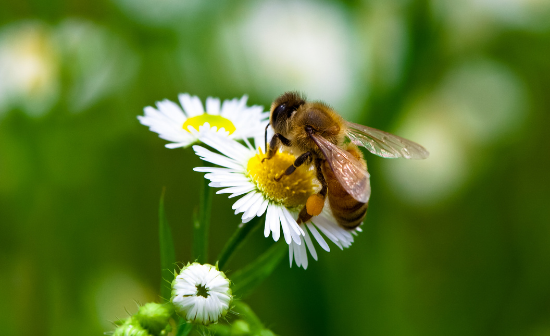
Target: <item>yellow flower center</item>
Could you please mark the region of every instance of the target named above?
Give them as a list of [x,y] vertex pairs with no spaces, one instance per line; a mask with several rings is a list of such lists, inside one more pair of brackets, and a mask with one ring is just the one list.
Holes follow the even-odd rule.
[[261,152],[250,159],[247,165],[247,172],[259,191],[263,193],[266,198],[273,202],[284,206],[290,209],[298,210],[301,206],[305,205],[309,196],[314,193],[317,186],[314,180],[315,176],[314,171],[305,165],[298,167],[292,174],[284,176],[277,182],[275,179],[283,174],[288,167],[292,165],[295,160],[294,156],[290,154],[282,152],[278,152],[270,160],[261,160],[267,156]]
[[213,115],[205,113],[203,114],[189,118],[183,124],[182,128],[187,131],[189,126],[193,126],[197,131],[204,123],[208,122],[211,126],[215,126],[219,129],[223,128],[231,134],[236,130],[235,126],[230,120],[219,115]]

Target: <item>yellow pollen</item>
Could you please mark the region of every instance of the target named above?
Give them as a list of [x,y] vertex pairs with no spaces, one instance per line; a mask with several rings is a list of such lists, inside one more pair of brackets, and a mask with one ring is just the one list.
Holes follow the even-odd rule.
[[297,168],[292,174],[284,176],[277,182],[274,179],[282,175],[288,167],[292,165],[296,158],[290,154],[282,152],[277,152],[271,159],[262,161],[266,155],[261,152],[250,159],[247,165],[247,172],[259,191],[263,193],[266,198],[275,203],[280,204],[288,208],[298,210],[305,204],[309,196],[314,193],[316,187],[314,170],[309,169],[308,165],[303,165]]
[[223,128],[231,134],[236,130],[235,126],[230,120],[219,115],[213,115],[205,113],[188,119],[183,124],[182,128],[187,131],[189,126],[193,126],[197,131],[201,125],[207,122],[212,126],[218,127],[218,129]]

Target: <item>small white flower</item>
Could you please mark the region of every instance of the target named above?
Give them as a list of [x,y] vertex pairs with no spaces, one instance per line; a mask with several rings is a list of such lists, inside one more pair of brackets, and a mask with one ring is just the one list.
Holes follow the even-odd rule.
[[232,299],[232,292],[230,288],[230,282],[225,275],[214,266],[207,264],[192,263],[183,268],[178,276],[177,275],[172,284],[172,295],[171,300],[177,313],[188,321],[205,325],[215,323],[229,311]]
[[236,213],[243,213],[242,221],[246,223],[256,216],[261,216],[266,213],[264,232],[265,238],[271,234],[274,240],[279,241],[281,226],[285,240],[289,245],[290,265],[295,258],[297,265],[306,269],[308,265],[307,249],[316,261],[317,255],[310,233],[324,250],[331,251],[321,233],[342,249],[350,246],[353,241],[353,236],[360,228],[350,231],[339,226],[333,217],[327,199],[323,212],[306,223],[298,225],[296,220],[300,211],[305,204],[309,196],[317,192],[320,187],[316,181],[314,169],[301,165],[290,175],[283,177],[278,183],[273,179],[281,174],[295,161],[295,157],[288,153],[279,151],[272,159],[261,162],[264,157],[264,139],[255,136],[254,141],[258,151],[249,143],[245,146],[236,141],[229,141],[215,134],[207,134],[199,140],[222,154],[215,153],[201,146],[193,146],[194,152],[204,160],[223,167],[196,167],[195,171],[206,172],[205,177],[211,181],[210,187],[223,187],[217,193],[230,193],[230,197],[244,195],[232,205]]
[[307,249],[312,257],[317,261],[317,253],[309,233],[313,236],[324,251],[330,252],[329,246],[319,231],[321,231],[324,235],[341,249],[349,247],[353,242],[353,236],[362,231],[360,227],[355,228],[354,230],[348,231],[337,224],[331,213],[328,202],[326,202],[323,212],[318,216],[313,217],[310,222],[299,224],[305,234],[301,239],[305,243],[297,244],[293,241],[289,246],[289,258],[291,267],[294,259],[297,266],[307,269],[308,264]]
[[246,94],[240,99],[225,100],[221,105],[219,98],[207,97],[206,102],[206,112],[200,99],[196,96],[191,96],[186,93],[178,95],[179,100],[183,109],[177,104],[168,100],[164,100],[157,103],[155,108],[149,106],[144,108],[145,116],[138,116],[140,123],[146,126],[152,131],[158,133],[160,138],[170,141],[165,147],[170,148],[186,147],[198,141],[199,136],[207,132],[212,132],[221,134],[232,139],[239,139],[253,137],[262,132],[268,122],[269,112],[264,112],[261,106],[246,107],[247,98]]

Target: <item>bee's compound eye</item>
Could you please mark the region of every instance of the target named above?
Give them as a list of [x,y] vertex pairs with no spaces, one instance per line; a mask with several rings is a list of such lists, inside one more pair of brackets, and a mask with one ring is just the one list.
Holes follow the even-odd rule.
[[286,108],[286,104],[284,103],[282,104],[281,104],[274,109],[272,117],[274,123],[276,122],[278,117],[284,112]]

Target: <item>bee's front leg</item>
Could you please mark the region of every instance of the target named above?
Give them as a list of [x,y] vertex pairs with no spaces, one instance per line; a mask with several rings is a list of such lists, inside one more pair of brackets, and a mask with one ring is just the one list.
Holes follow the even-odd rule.
[[296,169],[298,167],[305,163],[307,160],[311,158],[311,152],[308,151],[297,158],[291,166],[289,166],[283,174],[276,178],[274,180],[278,182],[283,176],[292,174]]
[[321,183],[322,187],[319,193],[311,195],[307,200],[305,205],[300,212],[297,222],[298,224],[307,222],[314,216],[318,215],[323,211],[326,195],[328,190],[328,186],[322,172],[322,168],[323,159],[315,159],[315,165],[317,176],[318,181]]
[[272,158],[274,156],[278,149],[281,143],[286,146],[290,146],[292,142],[277,132],[272,138],[269,144],[269,148],[267,150],[266,157],[262,159],[262,162],[267,159],[268,160]]

